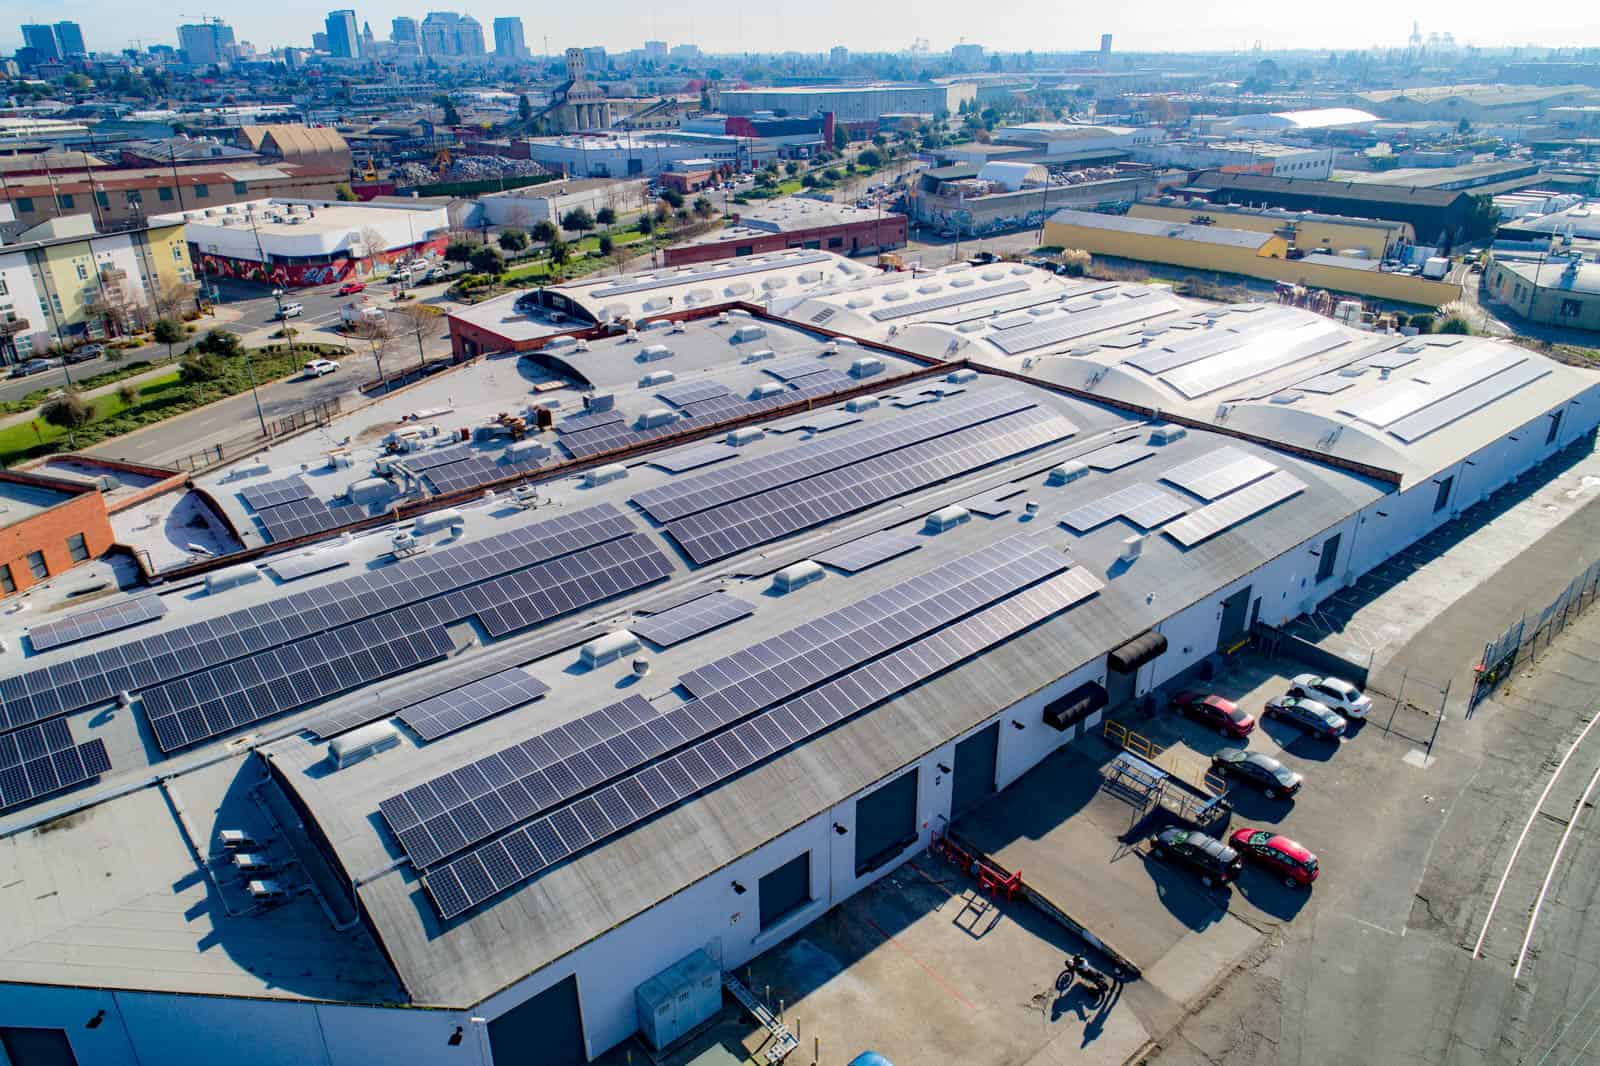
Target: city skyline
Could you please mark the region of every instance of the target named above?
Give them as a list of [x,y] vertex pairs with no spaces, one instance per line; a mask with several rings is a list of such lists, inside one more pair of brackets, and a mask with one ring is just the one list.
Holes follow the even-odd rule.
[[[1574,26],[1536,12],[1510,26],[1490,13],[1429,0],[1401,14],[1372,0],[1346,5],[1337,26],[1307,17],[1285,20],[1280,6],[1261,0],[1243,0],[1196,23],[1190,13],[1167,0],[1141,8],[1137,16],[1109,12],[1086,19],[1040,0],[1024,0],[987,25],[950,4],[880,4],[870,25],[861,25],[859,9],[840,0],[824,0],[801,11],[777,9],[729,15],[718,5],[695,2],[666,10],[621,0],[602,0],[527,35],[530,53],[541,54],[546,36],[553,55],[569,44],[598,45],[613,51],[640,49],[646,40],[694,44],[709,53],[826,53],[837,44],[860,53],[904,51],[921,37],[937,55],[965,41],[993,51],[1094,51],[1102,31],[1114,34],[1118,51],[1242,51],[1259,43],[1268,51],[1403,47],[1414,19],[1427,31],[1450,32],[1460,47],[1600,47],[1600,25]],[[135,45],[176,44],[178,24],[197,21],[174,8],[136,11],[101,0],[74,0],[51,8],[48,17],[26,12],[0,30],[0,50],[9,52],[22,45],[21,24],[72,21],[91,27],[90,49],[111,52]],[[321,32],[330,7],[305,0],[289,0],[268,10],[244,10],[225,17],[238,40],[251,42],[258,50],[309,46],[314,32]],[[357,23],[374,22],[380,35],[394,16],[422,19],[430,10],[452,10],[489,27],[496,18],[521,16],[516,6],[503,1],[469,5],[439,5],[402,13],[386,8],[355,9]]]

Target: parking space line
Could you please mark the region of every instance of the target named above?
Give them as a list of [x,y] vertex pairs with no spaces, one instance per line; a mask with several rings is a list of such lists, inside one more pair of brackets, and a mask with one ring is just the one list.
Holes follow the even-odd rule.
[[971,1010],[977,1011],[976,1006],[968,1000],[952,985],[936,971],[923,962],[913,953],[898,942],[896,938],[881,927],[870,916],[862,915],[861,919],[879,933],[887,943],[903,953],[926,973],[941,985],[957,1000]]
[[1404,927],[1399,933],[1353,915],[1336,912],[1330,912],[1337,916],[1345,918],[1366,927],[1390,936],[1405,937]]

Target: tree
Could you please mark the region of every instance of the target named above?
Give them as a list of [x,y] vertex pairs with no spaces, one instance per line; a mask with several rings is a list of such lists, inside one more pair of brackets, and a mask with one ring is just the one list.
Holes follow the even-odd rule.
[[570,259],[570,245],[563,241],[557,240],[550,245],[549,256],[552,264],[558,267],[565,264]]
[[790,177],[797,175],[801,169],[800,165],[797,161],[791,160],[785,164],[785,171]]
[[836,150],[843,151],[847,148],[849,142],[849,138],[845,128],[841,125],[836,125],[833,137],[833,145]]
[[458,125],[461,121],[460,116],[452,100],[448,94],[438,94],[433,99],[433,103],[442,109],[442,124],[449,126]]
[[598,250],[601,256],[610,256],[615,246],[613,238],[608,234],[601,234],[598,239]]
[[670,187],[663,190],[660,198],[674,210],[681,208],[684,204],[685,200],[683,194]]
[[858,154],[857,159],[863,166],[875,168],[881,165],[882,159],[878,151],[871,149],[866,149]]
[[599,208],[595,215],[595,220],[599,225],[608,227],[616,224],[617,218],[616,211],[610,206]]
[[639,232],[647,236],[651,235],[654,231],[655,223],[653,216],[648,212],[640,215],[636,223],[636,227]]
[[70,430],[81,428],[93,417],[93,407],[81,397],[76,389],[68,389],[43,405],[40,409],[40,415],[48,424]]
[[[394,338],[394,334],[385,317],[363,317],[351,327],[350,334],[364,344],[374,361],[376,370],[380,379],[384,377],[383,360]],[[492,253],[492,249],[484,249]]]
[[171,318],[163,316],[154,323],[152,330],[152,336],[155,341],[166,345],[168,352],[168,359],[172,358],[174,345],[185,338],[185,333],[181,324]]
[[693,204],[693,210],[696,215],[703,219],[708,218],[715,213],[715,207],[711,200],[707,197],[702,195],[696,198]]
[[548,245],[559,239],[559,232],[554,223],[548,220],[541,220],[532,228],[532,235],[534,239],[543,244]]
[[203,353],[228,358],[238,357],[245,351],[238,334],[222,329],[212,329],[199,341],[194,345],[195,349]]
[[216,355],[203,353],[196,355],[192,350],[180,369],[179,379],[182,384],[189,386],[201,386],[225,377],[228,369],[226,363]]
[[505,271],[505,261],[499,250],[486,246],[478,246],[471,254],[469,262],[473,270],[496,277]]
[[365,226],[359,232],[359,239],[366,252],[365,258],[372,264],[376,264],[380,255],[385,247],[387,240],[383,233],[373,226]]
[[343,182],[336,185],[335,189],[336,199],[342,202],[354,202],[357,198],[349,182]]
[[452,240],[447,244],[444,254],[447,261],[458,263],[465,263],[470,262],[474,253],[479,246],[474,242],[463,240]]
[[502,230],[498,237],[498,243],[501,249],[513,253],[521,251],[529,246],[529,238],[527,233],[519,228],[511,227]]
[[519,120],[524,123],[528,122],[534,112],[529,97],[525,94],[520,94],[518,102],[518,110]]
[[595,225],[595,219],[586,208],[580,206],[569,211],[561,217],[562,227],[570,231],[584,232],[593,229]]
[[394,333],[398,336],[409,336],[415,339],[419,356],[419,366],[426,363],[424,344],[424,339],[437,333],[439,329],[439,313],[434,307],[424,304],[414,303],[395,309],[388,313]]

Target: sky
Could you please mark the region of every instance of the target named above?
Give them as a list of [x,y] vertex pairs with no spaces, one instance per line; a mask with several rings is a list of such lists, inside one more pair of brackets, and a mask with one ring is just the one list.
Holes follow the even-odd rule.
[[[1259,40],[1265,49],[1403,47],[1415,17],[1425,33],[1449,30],[1459,43],[1494,47],[1523,44],[1600,45],[1600,19],[1565,19],[1583,3],[1538,5],[1510,20],[1503,5],[1425,0],[1400,10],[1380,0],[1347,0],[1333,8],[1323,4],[1285,5],[1279,0],[1235,0],[1212,8],[1171,0],[1146,0],[1124,12],[1051,0],[1010,0],[994,18],[975,17],[975,5],[965,0],[876,0],[865,10],[858,0],[809,0],[804,4],[740,5],[721,0],[590,0],[580,5],[549,5],[543,11],[560,10],[559,20],[547,21],[530,7],[505,0],[490,0],[463,8],[488,28],[494,16],[521,15],[528,45],[536,54],[543,51],[546,33],[553,54],[570,45],[600,45],[617,52],[637,48],[647,39],[695,43],[708,52],[822,52],[838,43],[857,51],[901,51],[921,36],[935,53],[966,40],[999,51],[1095,49],[1102,32],[1113,32],[1119,51],[1245,50]],[[176,44],[176,25],[214,13],[234,25],[236,36],[264,49],[282,45],[308,46],[330,7],[327,0],[285,0],[237,9],[190,0],[163,5],[113,0],[21,0],[5,5],[14,14],[0,29],[0,51],[8,53],[20,45],[20,22],[70,20],[81,23],[89,49],[114,52],[134,42]],[[375,35],[387,39],[391,17],[407,14],[420,18],[433,8],[354,4],[358,19],[371,21]]]

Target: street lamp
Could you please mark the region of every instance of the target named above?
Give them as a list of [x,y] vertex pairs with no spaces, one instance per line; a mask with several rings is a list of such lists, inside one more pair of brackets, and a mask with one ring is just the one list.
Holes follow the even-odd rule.
[[293,338],[294,334],[284,313],[283,297],[286,292],[280,287],[275,287],[271,293],[276,305],[278,319],[282,325],[281,329],[287,339],[289,352],[294,352]]
[[267,437],[268,433],[253,371],[253,362],[248,347],[244,347],[244,353],[248,376],[261,430],[262,436]]

